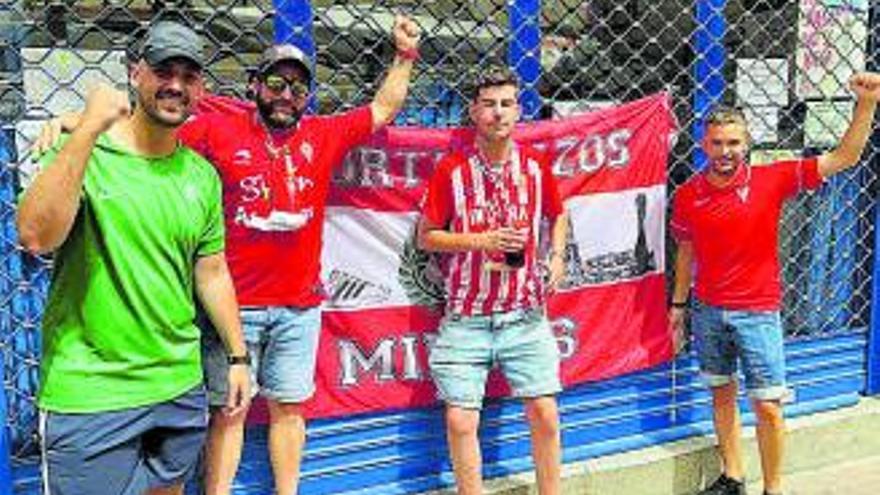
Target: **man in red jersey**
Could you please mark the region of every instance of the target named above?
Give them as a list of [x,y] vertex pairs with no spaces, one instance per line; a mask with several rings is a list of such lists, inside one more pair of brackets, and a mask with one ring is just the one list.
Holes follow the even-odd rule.
[[781,477],[784,437],[783,401],[788,393],[785,381],[783,338],[780,316],[781,286],[778,252],[778,228],[783,202],[800,192],[821,187],[824,179],[857,163],[872,130],[873,117],[880,92],[880,74],[864,73],[852,76],[850,86],[858,98],[852,120],[838,147],[817,157],[783,161],[759,166],[747,164],[749,137],[743,112],[727,108],[716,109],[706,120],[706,132],[702,145],[709,161],[705,170],[681,186],[675,194],[671,228],[678,245],[670,320],[680,340],[692,277],[695,272],[691,319],[701,370],[712,391],[714,421],[723,464],[723,474],[701,493],[705,495],[745,495],[740,446],[741,428],[737,404],[736,361],[741,359],[747,388],[755,412],[765,495],[782,494]]
[[[224,203],[230,268],[235,282],[245,335],[253,357],[256,383],[267,401],[269,413],[269,449],[277,494],[296,494],[305,435],[302,404],[315,392],[314,376],[321,323],[320,305],[324,295],[319,277],[324,214],[333,169],[354,146],[391,121],[404,102],[418,45],[419,29],[409,18],[397,17],[393,30],[397,55],[371,104],[331,116],[303,116],[313,75],[312,64],[299,49],[289,44],[269,47],[250,86],[257,108],[242,112],[223,108],[223,101],[205,100],[203,106],[209,108],[184,128],[179,136],[218,167],[224,184]],[[206,490],[209,495],[228,494],[238,466],[243,442],[244,414],[229,415],[217,408],[212,415],[206,459]],[[206,377],[213,404],[222,405],[226,394],[223,379],[228,365],[222,349],[216,339],[205,344]]]
[[[320,305],[323,297],[320,279],[320,259],[325,206],[333,168],[342,161],[347,152],[392,120],[405,101],[413,65],[418,56],[419,27],[410,19],[398,15],[392,30],[397,54],[372,102],[344,113],[327,116],[304,116],[314,73],[310,60],[296,46],[284,44],[268,48],[249,86],[255,105],[227,98],[207,96],[199,102],[199,113],[181,128],[178,137],[213,163],[222,178],[228,261],[241,310],[242,325],[248,345],[253,379],[267,401],[269,412],[269,448],[277,495],[291,495],[297,492],[300,462],[305,441],[305,422],[302,405],[315,392],[314,376],[321,323]],[[240,459],[246,413],[229,414],[223,407],[227,396],[226,377],[229,367],[242,359],[228,356],[215,334],[208,331],[203,346],[203,362],[212,410],[206,458],[206,492],[211,495],[229,493]],[[60,128],[74,128],[78,119],[68,115],[46,127],[39,143],[52,143]]]
[[[481,461],[477,431],[487,375],[497,361],[516,396],[524,399],[531,433],[539,490],[544,495],[559,493],[561,447],[555,394],[561,391],[558,348],[545,313],[545,289],[554,288],[564,274],[563,252],[568,222],[546,156],[514,142],[511,135],[519,116],[518,81],[510,69],[494,66],[481,75],[475,85],[468,113],[476,131],[473,148],[450,154],[439,162],[429,183],[419,225],[419,243],[422,248],[441,253],[447,300],[445,314],[429,359],[431,371],[446,408],[447,437],[459,494],[482,494]],[[552,221],[552,250],[549,256],[549,282],[547,288],[540,275],[537,247],[542,217]]]

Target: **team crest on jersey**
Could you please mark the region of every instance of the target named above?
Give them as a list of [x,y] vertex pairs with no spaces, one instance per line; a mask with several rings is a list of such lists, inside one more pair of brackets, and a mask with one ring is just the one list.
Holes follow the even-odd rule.
[[237,166],[247,166],[251,164],[252,156],[250,150],[246,149],[238,149],[233,155],[232,163]]
[[314,155],[314,151],[313,147],[310,142],[304,141],[300,146],[300,151],[302,155],[306,160],[308,162],[312,162]]

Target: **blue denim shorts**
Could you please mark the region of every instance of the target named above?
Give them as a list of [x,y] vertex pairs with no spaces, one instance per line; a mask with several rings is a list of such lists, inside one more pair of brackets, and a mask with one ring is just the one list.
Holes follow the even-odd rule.
[[178,397],[156,404],[114,411],[80,414],[72,414],[40,411],[40,428],[42,443],[44,493],[62,495],[141,495],[151,488],[172,486],[184,482],[194,474],[198,458],[204,444],[208,420],[208,407],[204,389],[201,385]]
[[[281,306],[262,306],[258,307],[242,307],[240,312],[244,336],[252,361],[251,368],[252,390],[270,399],[284,403],[302,403],[313,395],[315,388],[314,378],[321,326],[321,307],[302,308]],[[203,328],[202,356],[206,382],[211,406],[225,405],[228,387],[228,375],[227,352],[215,329]]]
[[694,300],[691,322],[702,374],[710,387],[722,386],[736,379],[737,361],[741,363],[747,391],[750,397],[757,400],[784,400],[791,394],[785,383],[784,341],[780,313],[776,311],[756,311],[730,310],[705,304]]
[[560,359],[558,346],[546,316],[540,310],[517,310],[509,312],[482,316],[447,316],[441,322],[437,339],[430,352],[429,361],[430,369],[441,399],[448,404],[469,409],[481,409],[488,373],[492,367],[498,365],[507,379],[515,397],[532,398],[557,394],[561,389],[559,370]]

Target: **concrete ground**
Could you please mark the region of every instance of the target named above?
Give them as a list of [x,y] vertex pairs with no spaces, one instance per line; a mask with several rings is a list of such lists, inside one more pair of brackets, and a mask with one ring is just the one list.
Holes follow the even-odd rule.
[[[785,495],[875,495],[880,493],[880,451],[877,456],[840,463],[813,470],[797,472],[785,477]],[[761,495],[760,482],[753,482],[749,487],[749,495]]]
[[[863,398],[858,406],[787,420],[787,440],[784,483],[786,495],[880,495],[880,398]],[[699,436],[679,441],[563,466],[563,495],[692,495],[716,477],[720,469],[713,436]],[[487,480],[486,493],[493,495],[537,495],[533,473],[523,473],[506,478]],[[745,428],[744,449],[749,495],[762,495],[758,452],[752,428]],[[429,493],[434,495],[455,493],[448,489]]]

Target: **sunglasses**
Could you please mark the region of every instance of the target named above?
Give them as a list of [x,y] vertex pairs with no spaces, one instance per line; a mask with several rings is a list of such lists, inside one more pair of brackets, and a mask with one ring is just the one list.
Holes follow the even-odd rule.
[[293,97],[303,97],[308,93],[309,89],[307,85],[300,81],[291,79],[290,81],[279,75],[271,74],[262,78],[263,85],[272,92],[278,94],[282,93],[288,87]]

